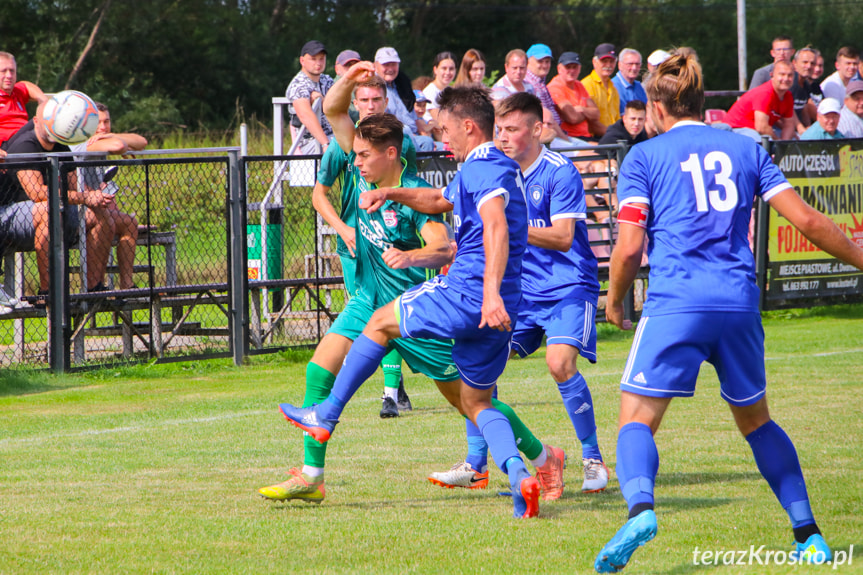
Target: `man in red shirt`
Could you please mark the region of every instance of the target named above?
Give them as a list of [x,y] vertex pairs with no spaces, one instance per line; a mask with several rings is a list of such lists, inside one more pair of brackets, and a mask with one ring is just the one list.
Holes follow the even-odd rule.
[[578,78],[581,68],[579,54],[572,52],[564,52],[559,58],[557,69],[558,73],[548,85],[548,90],[561,117],[561,127],[571,137],[586,139],[592,139],[588,126],[588,120],[599,120],[599,110]]
[[24,81],[17,82],[17,66],[14,56],[7,52],[0,52],[0,146],[26,124],[29,118],[25,106],[30,101],[42,102],[46,97],[40,88],[32,83]]
[[[797,118],[794,112],[794,98],[790,91],[794,78],[794,73],[791,63],[784,61],[775,62],[770,81],[748,91],[734,104],[726,115],[725,122],[736,130],[745,128],[756,131],[760,135],[766,135],[772,138],[776,137],[776,128],[781,129],[778,139],[787,140],[791,139],[797,134]],[[756,139],[760,141],[760,137],[750,133]]]

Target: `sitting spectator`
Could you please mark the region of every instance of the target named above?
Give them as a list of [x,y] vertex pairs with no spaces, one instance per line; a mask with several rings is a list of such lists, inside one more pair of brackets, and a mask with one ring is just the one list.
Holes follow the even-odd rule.
[[[428,97],[421,91],[417,89],[414,91],[416,99],[414,106],[414,111],[417,117],[418,133],[421,135],[433,137],[437,135],[439,139],[440,133],[437,123],[433,118],[428,121],[424,120],[429,102]],[[437,129],[438,134],[434,134]]]
[[550,111],[555,122],[559,125],[561,121],[559,114],[556,109],[554,102],[546,85],[546,79],[551,67],[552,59],[552,51],[546,44],[534,44],[528,50],[526,54],[528,59],[527,64],[527,71],[525,75],[524,81],[532,86],[534,93],[540,100],[544,108]]
[[557,68],[558,73],[548,85],[549,92],[552,97],[562,121],[560,125],[569,137],[584,140],[591,138],[588,123],[599,119],[599,110],[578,78],[581,69],[580,58],[576,52],[563,52],[559,58]]
[[759,86],[769,81],[772,76],[773,69],[776,63],[780,61],[790,62],[794,53],[793,42],[791,38],[784,35],[780,35],[773,39],[770,52],[773,62],[755,70],[752,77],[749,87],[750,90]]
[[[816,106],[815,99],[820,100],[821,93],[819,86],[811,81],[811,76],[817,53],[813,47],[806,46],[795,53],[792,63],[795,72],[791,90],[794,101],[794,109],[798,119],[798,132],[802,133],[807,128],[812,125],[816,115]],[[817,94],[814,92],[817,87]]]
[[848,83],[846,90],[846,96],[844,100],[844,106],[841,111],[838,125],[838,129],[847,138],[863,138],[863,81],[859,80],[855,80]]
[[501,100],[512,94],[520,92],[534,93],[533,88],[530,84],[526,84],[524,80],[527,70],[527,57],[525,51],[518,49],[514,49],[507,53],[505,61],[505,75],[492,86],[492,98],[495,100]]
[[638,51],[630,48],[626,48],[621,51],[618,63],[618,72],[612,80],[619,96],[620,104],[620,114],[623,115],[626,104],[630,101],[637,100],[647,104],[647,95],[641,83],[638,79],[641,73],[642,57]]
[[0,52],[0,146],[9,139],[28,122],[28,116],[25,106],[30,101],[43,102],[46,98],[40,88],[31,82],[23,81],[17,82],[17,64],[13,54],[6,52]]
[[343,50],[336,58],[334,67],[336,74],[336,80],[345,74],[346,71],[354,64],[362,60],[359,53],[353,50]]
[[483,54],[479,50],[473,49],[468,49],[462,59],[455,81],[455,86],[471,83],[481,84],[485,79],[486,67],[486,60]]
[[670,54],[666,51],[659,49],[652,52],[649,56],[647,60],[647,68],[648,74],[654,70],[666,60],[670,57]]
[[286,90],[286,97],[289,101],[288,110],[291,116],[292,137],[296,137],[304,126],[299,142],[294,150],[297,155],[310,155],[319,154],[326,150],[333,132],[321,109],[316,114],[313,108],[314,102],[325,95],[333,84],[332,78],[323,72],[326,67],[326,50],[323,44],[317,41],[309,41],[302,47],[299,60],[302,68],[292,80]]
[[[762,135],[775,137],[774,125],[781,128],[780,139],[785,140],[793,138],[796,134],[797,120],[793,110],[793,97],[789,91],[794,78],[791,64],[783,60],[775,63],[770,82],[748,91],[739,98],[727,113],[725,123],[737,132],[742,133],[759,142]],[[714,127],[721,127],[722,123],[716,123]]]
[[596,48],[592,62],[594,68],[590,75],[584,78],[582,82],[589,95],[599,110],[599,120],[588,120],[591,134],[597,139],[602,137],[608,127],[620,119],[619,95],[611,79],[613,75],[617,61],[617,53],[613,44],[603,43]]
[[[117,262],[119,270],[119,289],[129,289],[135,287],[133,281],[133,269],[138,230],[138,220],[132,215],[120,212],[114,201],[106,208],[110,229],[110,237],[117,237]],[[107,154],[125,155],[131,152],[143,150],[148,143],[145,137],[132,133],[113,133],[110,112],[105,104],[97,103],[99,114],[99,124],[95,135],[85,142],[72,146],[73,152],[103,152]],[[87,167],[78,169],[79,186],[85,191],[105,191],[106,186],[103,182],[105,167]],[[88,291],[99,291],[106,288],[104,272],[95,290]],[[83,159],[96,159],[84,157]]]
[[[47,295],[49,286],[49,226],[48,187],[45,174],[40,170],[22,168],[10,171],[0,198],[0,238],[4,249],[11,248],[18,251],[36,251],[39,274],[39,295]],[[96,190],[78,192],[76,172],[69,171],[67,182],[69,205],[87,205],[86,219],[88,264],[86,281],[87,291],[98,290],[104,273],[113,236],[107,210],[114,205],[113,197]],[[41,117],[45,102],[41,102],[38,107],[35,116],[9,140],[3,146],[8,154],[41,154],[53,152],[70,152],[69,148],[50,139]],[[78,235],[78,209],[65,209],[64,234],[68,246],[76,243]],[[24,196],[29,199],[21,201]]]
[[636,99],[627,102],[622,118],[617,122],[608,128],[605,134],[599,142],[600,145],[609,144],[615,144],[623,140],[629,147],[647,140],[648,138],[645,128],[646,116],[646,108],[645,103]]
[[398,118],[409,133],[418,151],[432,151],[434,147],[434,141],[431,137],[420,135],[416,116],[413,111],[415,101],[415,97],[410,79],[405,73],[400,70],[400,58],[397,51],[391,47],[382,47],[376,51],[374,65],[376,74],[385,80],[387,88],[387,105],[386,112],[393,114]]
[[821,101],[817,108],[817,121],[810,126],[800,137],[801,140],[812,140],[841,139],[845,137],[837,128],[839,123],[840,113],[842,106],[839,101],[831,98],[826,98]]
[[835,63],[836,71],[825,79],[821,84],[821,90],[825,98],[833,98],[841,102],[846,97],[846,88],[851,80],[853,80],[858,71],[858,66],[860,62],[860,54],[855,48],[848,46],[840,48],[837,54]]
[[455,57],[452,52],[445,51],[436,55],[433,66],[433,72],[434,76],[433,81],[422,90],[427,99],[426,114],[421,118],[427,122],[433,121],[437,123],[437,115],[438,111],[437,94],[452,83],[456,74],[456,68]]
[[[811,77],[813,83],[817,82],[823,76],[825,64],[824,56],[820,52],[817,52],[816,60],[813,66]],[[818,83],[819,88],[820,90],[820,83]]]

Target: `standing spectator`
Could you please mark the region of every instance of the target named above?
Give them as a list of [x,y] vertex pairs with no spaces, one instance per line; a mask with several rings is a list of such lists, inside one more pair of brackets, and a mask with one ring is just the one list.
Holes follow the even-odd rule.
[[46,98],[40,88],[31,82],[23,81],[17,82],[17,64],[13,54],[6,52],[0,52],[0,146],[9,139],[28,122],[28,116],[25,105],[31,101],[43,102]]
[[568,136],[583,139],[591,138],[588,122],[598,120],[600,112],[583,85],[578,79],[581,70],[580,57],[576,52],[563,52],[558,59],[557,74],[547,86],[562,120],[561,126]]
[[661,64],[670,57],[670,54],[664,50],[659,49],[654,51],[648,56],[647,62],[647,66],[648,74],[654,70]]
[[851,80],[853,80],[858,71],[858,66],[860,62],[860,56],[858,51],[854,48],[849,46],[844,46],[838,51],[835,63],[836,71],[825,79],[821,84],[821,90],[825,98],[833,98],[841,102],[846,97],[846,88]]
[[336,58],[334,67],[335,67],[336,76],[335,80],[336,80],[345,74],[350,67],[361,60],[360,54],[353,50],[343,50]]
[[422,151],[431,151],[435,148],[433,139],[418,133],[419,128],[414,111],[415,97],[410,78],[400,70],[400,58],[398,52],[392,47],[382,47],[376,51],[374,65],[376,74],[385,80],[387,88],[387,105],[386,112],[395,115],[409,132],[417,150]]
[[845,104],[840,113],[838,125],[838,129],[847,138],[863,138],[863,81],[856,80],[849,82],[846,91],[847,94],[844,100]]
[[760,141],[762,135],[775,138],[774,126],[778,125],[781,129],[780,139],[785,140],[793,138],[796,133],[797,120],[793,110],[793,97],[790,92],[791,85],[793,81],[793,72],[791,64],[786,61],[780,61],[775,63],[770,82],[748,91],[736,101],[726,116],[725,122],[734,130]]
[[620,102],[620,113],[622,117],[627,103],[633,100],[638,100],[646,104],[647,102],[647,97],[641,82],[637,80],[641,73],[642,57],[638,51],[630,48],[626,48],[620,52],[620,58],[618,62],[618,72],[612,80],[619,96]]
[[525,82],[531,85],[534,89],[534,93],[541,101],[543,108],[550,110],[554,121],[559,125],[562,122],[560,116],[556,109],[553,99],[546,85],[546,79],[552,63],[552,51],[546,44],[534,44],[528,50],[526,54],[528,58],[527,67],[527,71],[525,75]]
[[455,57],[452,52],[445,51],[436,55],[433,66],[433,71],[434,79],[421,91],[426,97],[428,102],[425,115],[420,117],[426,122],[437,121],[437,94],[452,83],[456,74],[456,70]]
[[596,48],[592,62],[594,70],[589,75],[581,81],[593,101],[597,106],[600,112],[598,121],[588,120],[591,133],[595,138],[601,138],[608,127],[620,119],[619,95],[611,79],[617,62],[617,52],[613,44],[603,43]]
[[842,106],[839,101],[831,98],[824,98],[818,106],[817,111],[817,121],[810,126],[800,137],[801,140],[812,140],[841,139],[846,137],[837,129],[839,123],[840,113]]
[[599,145],[611,144],[615,144],[619,141],[624,141],[630,146],[646,141],[648,137],[645,130],[646,114],[646,108],[645,103],[639,100],[630,100],[626,105],[621,120],[610,126],[603,137],[599,140]]
[[794,53],[793,42],[791,38],[787,36],[781,35],[773,39],[770,53],[773,58],[773,62],[755,70],[752,77],[749,88],[752,89],[767,82],[771,77],[775,63],[782,61],[790,62]]
[[[110,228],[108,235],[112,238],[117,237],[117,260],[119,271],[119,289],[131,289],[135,287],[133,281],[133,270],[138,230],[138,222],[135,216],[120,211],[113,200],[105,209]],[[113,133],[109,108],[101,103],[96,103],[99,114],[99,124],[95,135],[85,142],[72,146],[73,152],[100,152],[121,155],[144,149],[148,143],[147,139],[135,133]],[[83,184],[82,189],[86,191],[105,191],[103,180],[105,167],[85,167],[78,169],[79,185]],[[101,291],[106,289],[104,272],[95,288],[88,291]]]
[[287,87],[286,97],[289,101],[288,109],[291,117],[292,136],[296,136],[302,127],[306,127],[294,152],[299,155],[308,155],[319,154],[326,150],[333,132],[331,127],[320,109],[316,114],[313,109],[314,102],[325,95],[333,84],[332,78],[323,72],[326,66],[327,51],[324,45],[317,41],[309,41],[302,47],[299,58],[301,69]]
[[478,84],[482,83],[485,78],[486,68],[486,60],[483,54],[479,50],[473,49],[468,49],[463,56],[455,81],[455,85],[458,86],[469,83],[474,83]]
[[505,60],[505,74],[501,79],[496,82],[492,88],[492,98],[495,100],[501,100],[514,93],[523,92],[534,93],[533,86],[524,82],[527,70],[527,57],[525,51],[518,49],[514,49],[507,53]]

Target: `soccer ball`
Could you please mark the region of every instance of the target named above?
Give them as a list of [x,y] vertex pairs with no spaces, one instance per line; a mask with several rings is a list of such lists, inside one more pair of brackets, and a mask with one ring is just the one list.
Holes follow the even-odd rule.
[[93,136],[98,128],[99,122],[98,110],[93,100],[83,93],[72,90],[66,90],[52,95],[45,104],[42,113],[42,120],[51,138],[60,143],[69,145],[82,142]]

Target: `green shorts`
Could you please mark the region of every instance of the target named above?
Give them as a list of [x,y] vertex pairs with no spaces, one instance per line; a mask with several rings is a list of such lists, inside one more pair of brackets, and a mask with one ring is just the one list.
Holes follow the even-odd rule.
[[340,256],[339,257],[341,263],[345,288],[348,298],[353,298],[356,294],[356,279],[355,281],[357,263],[355,258]]
[[[396,348],[413,373],[421,373],[434,380],[443,381],[454,381],[460,377],[452,358],[452,341],[414,338],[398,338],[390,342],[390,348]],[[361,293],[350,299],[347,305],[327,332],[343,336],[353,341],[360,335],[374,313],[375,309]]]

